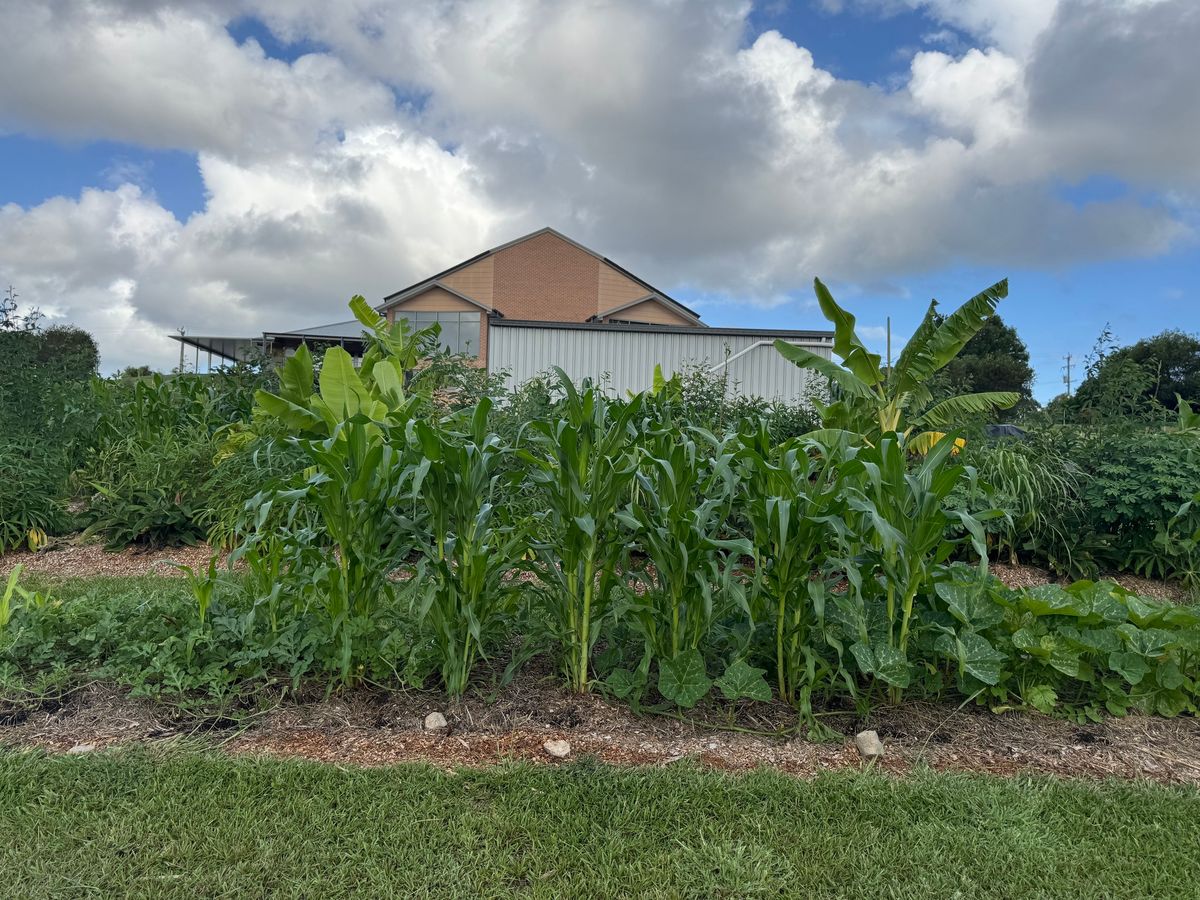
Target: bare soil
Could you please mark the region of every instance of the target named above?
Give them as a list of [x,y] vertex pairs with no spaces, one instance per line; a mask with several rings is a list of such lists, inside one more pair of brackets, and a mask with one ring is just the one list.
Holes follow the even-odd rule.
[[[875,710],[863,718],[852,710],[825,712],[822,722],[845,737],[821,742],[796,733],[795,715],[784,704],[747,702],[734,709],[712,705],[678,718],[649,712],[638,714],[625,705],[594,695],[567,694],[548,664],[537,659],[507,687],[473,693],[453,704],[440,693],[400,689],[361,688],[335,695],[268,700],[265,691],[258,698],[265,706],[238,721],[218,715],[200,719],[169,705],[133,697],[113,685],[95,684],[33,704],[0,701],[0,746],[61,752],[122,746],[182,743],[234,754],[260,754],[350,765],[375,766],[417,761],[445,768],[479,767],[513,759],[558,765],[542,747],[551,738],[570,741],[572,758],[592,756],[610,764],[664,766],[687,758],[716,769],[741,771],[766,766],[801,777],[822,771],[865,767],[853,744],[853,734],[867,728],[878,730],[887,752],[875,767],[900,775],[922,764],[938,770],[1009,775],[1032,773],[1071,777],[1138,779],[1200,785],[1200,721],[1193,718],[1166,719],[1136,716],[1083,725],[1026,713],[996,714],[981,708],[919,703]],[[446,730],[430,734],[422,728],[425,715],[440,710],[450,723]]]

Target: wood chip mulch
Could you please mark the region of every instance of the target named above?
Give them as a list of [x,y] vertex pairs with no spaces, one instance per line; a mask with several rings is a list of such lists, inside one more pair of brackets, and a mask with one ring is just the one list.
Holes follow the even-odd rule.
[[[1101,575],[1104,580],[1111,581],[1131,592],[1146,598],[1175,603],[1186,603],[1193,599],[1185,587],[1178,583],[1145,578],[1127,573]],[[1032,565],[991,562],[988,568],[1009,588],[1027,588],[1049,583],[1070,584],[1072,579],[1056,576],[1050,571]]]
[[[733,716],[714,706],[691,711],[691,721],[632,712],[628,707],[594,695],[578,696],[565,692],[547,666],[535,663],[505,688],[479,691],[454,704],[438,692],[360,688],[326,700],[318,697],[269,706],[239,723],[231,719],[183,717],[172,707],[133,697],[112,685],[97,684],[31,708],[0,701],[0,746],[63,752],[86,745],[91,749],[133,745],[174,746],[368,767],[419,761],[444,768],[479,767],[517,760],[558,766],[542,746],[549,739],[569,740],[572,760],[585,755],[615,765],[666,766],[687,759],[717,770],[742,771],[766,767],[803,777],[824,771],[865,767],[853,745],[853,734],[868,727],[877,730],[887,750],[875,767],[899,775],[923,765],[942,771],[1004,775],[1035,774],[1085,778],[1148,779],[1163,783],[1200,785],[1200,720],[1134,716],[1081,725],[1039,715],[924,703],[877,709],[861,719],[854,711],[832,712],[821,720],[846,737],[820,742],[794,733],[795,718],[783,704],[745,703]],[[442,732],[425,732],[422,719],[433,710],[443,712],[450,726]],[[762,733],[722,730],[730,725]]]
[[132,546],[116,552],[107,551],[100,542],[85,542],[75,538],[58,539],[40,551],[16,550],[0,555],[0,577],[4,577],[18,564],[23,565],[23,574],[51,577],[132,576],[152,575],[175,576],[183,574],[173,563],[191,566],[197,573],[205,570],[214,551],[208,544],[162,548],[151,548]]

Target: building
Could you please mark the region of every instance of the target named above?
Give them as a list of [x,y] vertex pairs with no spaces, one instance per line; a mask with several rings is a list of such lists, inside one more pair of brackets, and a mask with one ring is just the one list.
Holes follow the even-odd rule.
[[[806,399],[811,393],[808,373],[788,363],[772,347],[776,338],[798,344],[829,358],[833,338],[829,331],[711,328],[694,311],[607,258],[552,229],[545,228],[488,250],[385,297],[377,308],[390,322],[402,317],[418,328],[439,323],[443,348],[474,357],[491,371],[506,373],[506,384],[514,387],[557,365],[574,379],[601,378],[614,393],[648,388],[657,364],[668,374],[691,365],[726,374],[732,390],[791,403]],[[229,359],[244,358],[253,346],[284,353],[303,342],[337,343],[359,356],[362,344],[361,327],[353,320],[315,328],[265,333],[261,339],[173,336],[199,353],[208,352]]]

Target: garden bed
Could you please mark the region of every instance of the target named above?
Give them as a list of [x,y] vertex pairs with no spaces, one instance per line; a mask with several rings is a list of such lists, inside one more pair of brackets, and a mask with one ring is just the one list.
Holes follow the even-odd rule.
[[[942,771],[1011,775],[1035,773],[1069,777],[1143,779],[1164,783],[1200,784],[1200,721],[1185,716],[1171,719],[1133,715],[1085,725],[1028,713],[996,714],[978,707],[914,703],[876,709],[863,718],[852,710],[823,712],[820,720],[847,738],[816,742],[794,734],[795,715],[783,704],[746,702],[735,708],[701,707],[683,718],[633,710],[597,695],[575,696],[562,689],[550,669],[539,660],[495,693],[475,693],[452,705],[438,692],[361,688],[326,699],[321,695],[281,701],[263,711],[202,717],[168,704],[130,697],[122,688],[95,683],[37,704],[11,704],[0,712],[0,746],[79,752],[110,747],[191,743],[237,755],[254,754],[366,766],[418,761],[446,768],[483,766],[514,760],[556,764],[542,745],[553,738],[569,740],[572,758],[591,757],[616,765],[665,766],[689,759],[710,768],[736,771],[765,767],[800,776],[864,766],[851,738],[860,729],[877,729],[887,751],[876,767],[898,775],[926,766]],[[422,719],[433,711],[443,712],[449,724],[444,731],[426,732]]]
[[[128,576],[156,575],[171,576],[182,574],[174,564],[188,565],[197,571],[204,570],[214,550],[208,545],[155,548],[135,546],[116,552],[106,551],[99,541],[83,541],[76,537],[60,538],[42,551],[14,550],[0,556],[0,576],[5,576],[19,563],[27,575],[54,577]],[[1046,569],[1029,565],[992,562],[989,569],[1009,588],[1023,588],[1050,583],[1069,584],[1071,579],[1057,577]],[[1149,579],[1125,573],[1104,576],[1128,590],[1148,598],[1178,602],[1188,601],[1188,594],[1182,586],[1174,582]]]

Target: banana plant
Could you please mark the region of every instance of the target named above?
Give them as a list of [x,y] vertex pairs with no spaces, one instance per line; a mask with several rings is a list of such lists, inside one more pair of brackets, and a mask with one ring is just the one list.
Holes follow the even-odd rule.
[[491,401],[485,398],[477,404],[465,431],[423,420],[412,420],[407,427],[407,443],[420,453],[409,469],[406,490],[425,515],[402,519],[421,558],[415,575],[409,582],[419,620],[432,630],[439,655],[443,682],[450,696],[459,697],[465,692],[473,666],[499,634],[516,601],[520,583],[507,576],[519,565],[529,545],[524,519],[512,515],[501,499],[505,487],[521,474],[501,469],[507,451],[498,436],[487,428]]
[[598,626],[610,606],[618,566],[627,554],[616,513],[629,494],[637,468],[635,423],[641,408],[641,394],[621,406],[611,403],[597,387],[585,381],[578,390],[561,369],[555,369],[564,397],[558,417],[530,422],[519,437],[518,457],[527,464],[527,477],[536,488],[541,511],[534,515],[535,534],[532,547],[539,560],[538,574],[550,624],[563,649],[563,669],[570,687],[580,693],[590,690],[590,658],[599,633]]
[[841,364],[779,339],[774,343],[779,353],[798,366],[827,377],[841,397],[828,405],[818,404],[824,427],[858,432],[870,442],[895,431],[909,438],[908,445],[914,451],[931,446],[937,439],[919,436],[925,430],[953,428],[962,417],[987,414],[996,408],[1009,408],[1020,400],[1015,392],[984,392],[954,396],[935,403],[929,379],[952,361],[989,318],[1008,291],[1007,279],[1000,281],[963,304],[958,310],[942,319],[937,313],[937,301],[931,302],[924,317],[894,365],[885,365],[879,354],[871,353],[855,332],[856,317],[839,306],[821,280],[815,279],[815,293],[824,316],[835,326],[833,351],[841,360]]
[[405,390],[414,369],[429,349],[430,339],[437,336],[436,326],[417,332],[411,331],[403,318],[390,325],[360,296],[354,296],[349,307],[367,331],[370,340],[360,365],[356,367],[350,354],[339,346],[326,349],[318,376],[310,352],[304,344],[278,369],[280,389],[278,394],[260,390],[255,396],[259,414],[278,419],[294,434],[310,437],[329,437],[344,420],[359,416],[380,424],[403,422],[407,417],[406,409],[411,393]]

